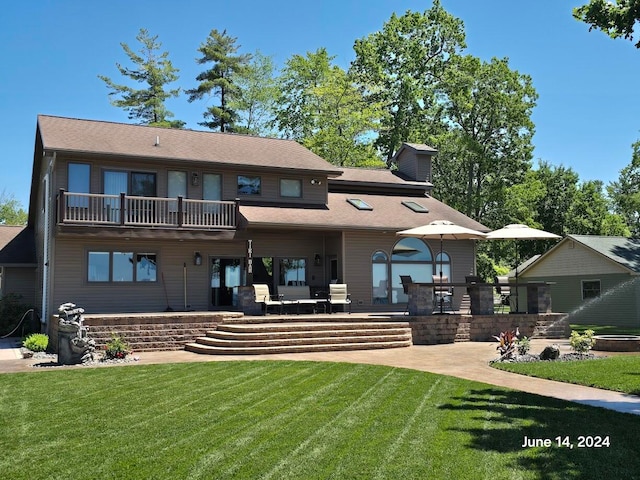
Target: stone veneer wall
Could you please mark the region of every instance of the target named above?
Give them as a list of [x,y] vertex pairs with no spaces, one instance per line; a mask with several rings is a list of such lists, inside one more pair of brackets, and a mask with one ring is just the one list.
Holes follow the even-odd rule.
[[[183,348],[186,343],[194,341],[197,337],[205,335],[207,331],[215,329],[219,323],[244,316],[239,312],[165,312],[161,313],[105,314],[102,315],[92,314],[83,315],[83,324],[88,327],[88,336],[95,339],[97,352],[104,348],[112,333],[119,336],[131,346],[134,351],[173,350]],[[53,315],[50,320],[49,331],[49,349],[56,354],[58,346],[58,315]]]
[[459,329],[469,327],[469,336],[471,341],[494,341],[493,335],[498,335],[502,331],[519,329],[521,337],[525,336],[531,337],[538,322],[551,322],[564,320],[566,314],[551,313],[553,314],[505,314],[483,315],[459,315],[453,314],[403,317],[409,322],[412,329],[413,343],[425,345],[448,343],[454,342]]

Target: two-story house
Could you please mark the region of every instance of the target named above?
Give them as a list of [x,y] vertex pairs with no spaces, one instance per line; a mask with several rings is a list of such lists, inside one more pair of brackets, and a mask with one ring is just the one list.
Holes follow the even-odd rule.
[[275,294],[279,285],[308,285],[316,292],[324,291],[332,280],[347,283],[355,311],[403,311],[406,301],[399,275],[410,274],[415,281],[429,281],[440,261],[452,281],[462,281],[476,270],[473,241],[445,241],[441,257],[438,242],[431,244],[418,239],[396,237],[396,232],[442,219],[485,232],[487,228],[431,197],[431,163],[436,151],[424,145],[404,144],[396,156],[397,171],[335,167],[294,141],[233,134],[171,129],[40,115],[37,124],[29,216],[29,225],[35,232],[37,259],[37,300],[45,320],[65,301],[83,306],[88,313],[157,312],[168,308],[204,311],[240,309],[238,287],[266,282]]

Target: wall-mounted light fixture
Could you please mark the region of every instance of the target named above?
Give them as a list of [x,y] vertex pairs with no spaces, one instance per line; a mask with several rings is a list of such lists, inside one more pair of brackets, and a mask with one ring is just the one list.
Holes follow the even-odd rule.
[[319,179],[314,178],[309,182],[313,185],[321,185],[322,183],[323,182]]
[[199,184],[199,174],[196,172],[192,172],[191,177],[191,182],[193,186],[198,186]]
[[314,258],[314,262],[315,266],[321,266],[322,262],[322,258],[320,254],[316,253]]
[[201,256],[200,252],[195,252],[194,255],[194,260],[193,258],[194,265],[198,266],[202,265],[202,254]]

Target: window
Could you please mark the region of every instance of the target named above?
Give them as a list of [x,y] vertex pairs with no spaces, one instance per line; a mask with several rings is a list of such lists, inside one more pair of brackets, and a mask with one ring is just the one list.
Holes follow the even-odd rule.
[[348,202],[359,210],[373,210],[373,208],[364,201],[358,198],[350,198],[346,200]]
[[388,257],[386,253],[382,251],[376,251],[372,256],[372,296],[374,304],[388,304],[388,299],[389,286],[388,281]]
[[157,281],[156,253],[147,253],[95,251],[88,252],[88,282],[153,282]]
[[[72,163],[68,163],[68,192],[73,193],[82,193],[86,194],[90,193],[90,165],[86,164]],[[70,197],[68,204],[69,207],[88,207],[88,198],[76,197]]]
[[306,259],[302,258],[281,258],[279,261],[279,285],[306,285]]
[[261,195],[261,177],[257,176],[252,176],[252,177],[240,175],[236,178],[238,178],[238,195]]
[[168,171],[168,198],[176,198],[180,196],[186,199],[187,193],[187,172],[181,171]]
[[600,296],[601,290],[601,284],[600,280],[582,280],[582,296],[583,300],[594,298]]
[[435,275],[440,275],[440,270],[442,267],[442,276],[447,277],[450,282],[452,278],[451,273],[451,261],[449,255],[443,252],[436,255],[435,266]]
[[[187,198],[187,172],[181,171],[168,171],[168,185],[167,194],[168,198],[176,198],[180,197]],[[175,213],[178,209],[178,201],[177,200],[169,202],[169,210]]]
[[221,179],[221,175],[217,174],[204,173],[203,176],[203,200],[208,200],[217,201],[221,200],[222,196]]
[[302,195],[302,184],[301,180],[297,179],[280,179],[280,195],[283,197],[289,197],[300,198]]
[[420,282],[431,283],[434,270],[433,257],[430,249],[423,241],[417,238],[403,238],[394,245],[391,258],[391,273],[392,303],[403,303],[408,301],[401,282],[400,275],[410,275],[413,282]]
[[149,172],[132,172],[131,175],[131,190],[130,188],[131,195],[136,196],[155,197],[157,192],[156,183],[156,174]]
[[415,212],[420,213],[429,213],[428,209],[422,205],[414,201],[401,201],[402,204]]

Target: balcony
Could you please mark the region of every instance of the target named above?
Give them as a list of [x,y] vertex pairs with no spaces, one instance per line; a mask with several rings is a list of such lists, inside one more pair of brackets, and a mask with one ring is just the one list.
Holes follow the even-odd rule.
[[117,195],[72,193],[60,190],[58,196],[58,225],[112,226],[154,228],[167,228],[193,230],[233,230],[237,227],[238,211],[238,201],[215,201],[188,199],[182,197],[170,198],[130,196],[123,194]]

